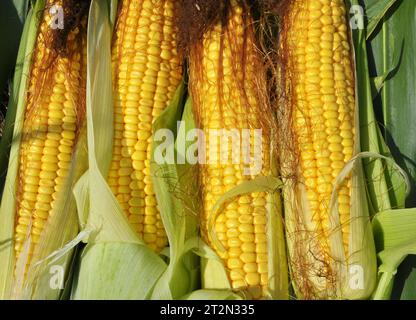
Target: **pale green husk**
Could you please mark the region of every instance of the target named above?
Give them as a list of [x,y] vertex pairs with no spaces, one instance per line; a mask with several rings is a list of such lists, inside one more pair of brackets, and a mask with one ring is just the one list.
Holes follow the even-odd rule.
[[[401,210],[405,205],[405,200],[410,190],[408,178],[392,159],[391,153],[384,140],[374,114],[373,101],[374,91],[371,87],[367,57],[367,45],[366,40],[375,33],[376,28],[384,18],[388,11],[397,1],[393,0],[384,0],[376,1],[370,0],[366,3],[366,14],[369,22],[365,30],[358,29],[353,31],[356,58],[357,78],[357,85],[360,108],[361,142],[362,149],[375,153],[382,154],[390,159],[380,157],[376,160],[372,159],[363,159],[371,207],[369,212],[376,214],[372,222],[376,247],[378,253],[379,263],[377,288],[372,295],[372,299],[388,299],[391,293],[394,276],[400,263],[411,251],[410,239],[413,237],[411,232],[404,232],[412,223],[416,216],[412,215],[412,211],[405,211]],[[380,90],[390,75],[390,71],[389,71],[375,79],[376,89]],[[359,5],[358,0],[352,0],[352,5]],[[403,233],[395,232],[402,229]],[[397,210],[390,210],[393,208],[400,208]]]
[[[357,29],[353,31],[353,37],[355,52],[357,92],[358,97],[360,128],[361,134],[360,138],[361,146],[361,150],[372,152],[386,156],[391,158],[391,154],[383,138],[374,113],[373,100],[373,94],[371,86],[367,56],[366,30]],[[373,215],[378,212],[395,208],[403,208],[407,190],[402,178],[393,164],[381,159],[363,159],[364,170],[367,181],[370,214]],[[391,5],[391,1],[383,0],[376,3],[372,6],[371,15],[368,16],[369,21],[373,21],[373,24],[378,24],[378,20],[387,9]],[[352,0],[351,5],[359,5],[358,1]]]
[[[414,172],[415,147],[414,132],[414,127],[410,125],[414,119],[415,85],[415,64],[414,53],[415,43],[413,34],[414,26],[415,3],[411,1],[387,0],[365,0],[361,4],[365,5],[368,24],[366,30],[356,30],[356,37],[367,38],[367,43],[361,40],[359,50],[363,58],[358,61],[361,71],[358,78],[366,82],[371,72],[377,90],[374,95],[375,100],[374,104],[382,113],[382,129],[377,131],[377,135],[368,135],[368,140],[379,144],[382,153],[391,157],[390,150],[385,146],[387,142],[395,158],[409,176],[412,188],[409,196],[396,170],[391,170],[391,166],[385,166],[383,174],[389,193],[388,200],[391,205],[379,208],[380,213],[376,215],[373,221],[374,231],[379,260],[379,282],[372,298],[377,299],[388,299],[392,292],[394,277],[398,271],[398,267],[408,254],[414,254],[412,245],[415,241],[411,227],[416,219],[414,209],[402,210],[406,204],[414,206],[415,195]],[[406,299],[415,299],[414,274],[414,260],[409,259],[403,265],[403,270],[413,270],[410,274],[406,272],[399,273],[398,285],[394,291],[394,296]],[[368,109],[372,109],[372,102],[368,89],[367,92]],[[367,53],[373,63],[369,66],[366,59]],[[352,2],[358,5],[358,0]]]
[[380,277],[377,288],[373,295],[373,299],[378,300],[385,299],[389,299],[393,288],[393,281],[399,266],[408,255],[416,255],[416,236],[414,232],[416,225],[416,208],[410,209],[402,209],[390,210],[378,213],[373,220],[373,227],[377,246],[380,251],[378,255],[380,263],[379,270]]

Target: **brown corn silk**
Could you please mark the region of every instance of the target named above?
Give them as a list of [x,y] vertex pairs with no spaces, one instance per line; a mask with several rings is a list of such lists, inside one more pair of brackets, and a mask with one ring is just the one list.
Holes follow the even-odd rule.
[[176,39],[177,35],[176,26],[173,22],[174,12],[174,0],[124,0],[119,2],[119,10],[112,52],[113,89],[115,129],[113,155],[111,167],[109,173],[108,182],[131,225],[141,239],[154,251],[159,251],[166,247],[168,242],[161,218],[152,184],[150,169],[152,134],[152,124],[169,104],[182,78],[182,66],[176,50]]
[[[336,298],[338,276],[334,267],[334,259],[331,255],[331,244],[330,237],[332,231],[330,202],[334,191],[335,181],[343,168],[356,152],[355,84],[350,36],[348,28],[346,7],[343,0],[317,0],[311,1],[293,0],[285,3],[282,23],[280,53],[285,102],[279,112],[283,119],[281,127],[282,135],[288,137],[281,145],[281,171],[291,192],[285,192],[286,223],[292,275],[296,288],[304,299],[325,298]],[[336,186],[337,210],[342,236],[344,254],[348,263],[350,235],[350,218],[352,185],[351,174],[342,183]]]
[[[227,200],[214,218],[212,210],[215,204],[224,193],[244,182],[260,176],[268,176],[272,174],[270,140],[274,124],[267,95],[267,86],[261,52],[257,49],[253,21],[249,8],[244,2],[231,1],[228,6],[219,8],[224,13],[219,22],[208,28],[200,39],[194,37],[194,42],[189,45],[190,87],[194,112],[198,125],[204,131],[206,147],[206,164],[200,166],[199,180],[202,186],[203,207],[200,219],[203,238],[223,261],[232,289],[246,293],[247,297],[257,299],[267,297],[270,278],[277,276],[269,273],[268,237],[267,233],[268,211],[271,205],[271,199],[266,192],[249,193]],[[220,138],[220,147],[228,150],[228,158],[220,162],[219,148],[210,151],[210,140],[217,139],[213,130],[235,130],[241,139],[243,129],[250,130],[250,157],[251,161],[260,150],[255,150],[254,129],[262,129],[261,144],[261,170],[257,173],[252,166],[244,163],[243,152],[236,156],[235,141],[231,142],[225,135]],[[217,241],[211,237],[212,230],[217,237]],[[238,161],[233,160],[232,156],[239,157]],[[204,276],[210,277],[209,271]]]
[[[21,279],[26,275],[29,267],[33,265],[44,244],[40,241],[51,217],[57,209],[58,198],[62,196],[62,190],[67,180],[79,133],[82,127],[85,113],[86,61],[86,27],[87,21],[86,8],[82,9],[75,4],[68,8],[68,2],[56,1],[47,1],[41,18],[30,70],[19,161],[17,191],[16,195],[17,207],[14,244],[16,259],[15,277]],[[76,22],[63,33],[61,29],[52,28],[49,10],[52,5],[61,5],[67,18],[72,17]]]

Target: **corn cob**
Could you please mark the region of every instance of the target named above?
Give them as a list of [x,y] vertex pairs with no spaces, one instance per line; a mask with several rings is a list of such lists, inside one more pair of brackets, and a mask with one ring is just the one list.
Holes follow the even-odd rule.
[[[286,222],[289,229],[288,240],[291,257],[292,270],[296,284],[304,298],[325,298],[348,297],[348,289],[342,288],[340,268],[348,269],[365,250],[366,242],[362,239],[368,237],[358,232],[367,226],[356,227],[358,223],[369,224],[366,201],[357,201],[357,192],[364,192],[359,181],[360,168],[356,168],[339,183],[337,179],[344,167],[359,150],[357,135],[357,120],[355,106],[355,86],[350,38],[346,17],[346,8],[343,0],[327,0],[307,1],[295,0],[290,2],[283,23],[281,50],[285,67],[286,95],[291,106],[285,111],[288,116],[291,128],[285,132],[292,137],[293,145],[282,152],[282,173],[288,177],[296,177],[289,181],[285,196]],[[373,266],[368,268],[361,264],[365,271],[366,283],[370,286],[356,291],[350,296],[365,297],[371,290]],[[331,203],[333,192],[336,199],[335,209]],[[362,243],[357,247],[352,243],[352,239]],[[356,210],[362,210],[363,215],[355,216]]]
[[167,239],[158,209],[151,179],[150,169],[152,131],[152,123],[168,105],[182,78],[182,67],[176,51],[176,33],[173,21],[173,0],[125,0],[122,1],[115,33],[115,40],[112,53],[113,83],[115,123],[115,132],[113,158],[109,174],[108,183],[118,200],[132,227],[151,249],[158,251],[167,246]]
[[[200,181],[202,185],[203,208],[201,218],[202,237],[223,261],[232,288],[245,293],[247,297],[256,299],[268,297],[271,279],[280,278],[268,267],[273,264],[270,255],[268,244],[270,238],[267,234],[271,203],[277,200],[265,192],[251,193],[239,196],[227,202],[216,217],[212,217],[212,209],[220,196],[234,187],[259,176],[267,176],[271,175],[270,130],[264,127],[264,118],[268,117],[267,106],[261,103],[261,96],[266,89],[264,76],[261,72],[261,58],[256,49],[252,18],[243,7],[232,1],[230,14],[226,24],[217,24],[205,34],[201,43],[192,46],[190,52],[190,84],[195,113],[198,123],[203,129],[206,141],[206,164],[200,168]],[[260,172],[251,171],[247,174],[244,170],[245,165],[242,154],[237,164],[230,158],[220,163],[213,159],[221,159],[219,148],[210,151],[210,140],[216,139],[214,130],[237,130],[241,138],[243,129],[250,129],[250,155],[252,160],[254,149],[253,129],[263,129],[261,143],[261,155],[262,167]],[[207,268],[204,272],[203,285],[212,276]],[[227,154],[234,156],[236,151],[229,142]],[[215,242],[210,235],[212,228],[220,243]]]
[[[17,211],[15,231],[15,249],[16,259],[22,261],[18,264],[24,267],[25,274],[31,264],[42,234],[50,217],[57,208],[57,199],[62,196],[62,190],[67,180],[78,135],[82,126],[85,110],[86,60],[86,30],[87,18],[83,17],[79,26],[72,29],[67,36],[65,44],[66,48],[59,52],[56,46],[58,39],[53,36],[54,31],[51,27],[51,16],[45,11],[41,20],[36,42],[36,49],[32,57],[32,64],[29,81],[23,127],[18,173],[17,196]],[[62,5],[62,1],[49,1],[47,5]]]

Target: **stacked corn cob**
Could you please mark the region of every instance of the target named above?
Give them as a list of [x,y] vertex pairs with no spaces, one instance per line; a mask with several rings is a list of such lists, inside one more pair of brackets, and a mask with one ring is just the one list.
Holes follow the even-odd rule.
[[[281,50],[283,61],[287,61],[285,68],[286,93],[289,103],[286,107],[287,121],[292,127],[286,131],[292,138],[293,145],[289,148],[282,150],[283,174],[296,179],[288,180],[285,198],[287,224],[289,229],[288,236],[293,275],[303,296],[309,298],[341,297],[340,288],[340,268],[347,268],[355,259],[352,255],[364,253],[366,235],[362,234],[355,223],[368,224],[368,214],[365,201],[354,202],[357,192],[364,192],[357,177],[357,169],[343,179],[338,181],[341,171],[359,149],[357,145],[354,75],[349,31],[347,25],[345,3],[341,0],[327,0],[307,1],[295,0],[290,2],[283,23]],[[362,265],[368,278],[372,278],[373,266],[367,267]],[[370,288],[356,291],[358,295],[368,295]],[[356,208],[361,206],[362,216],[355,217]],[[361,244],[356,247],[351,241]],[[336,201],[331,201],[334,194]]]
[[[51,17],[45,12],[40,24],[36,45],[36,49],[33,55],[24,119],[18,176],[17,197],[17,211],[15,233],[15,245],[16,259],[23,259],[26,273],[43,231],[48,222],[49,217],[57,210],[57,199],[62,196],[62,190],[67,180],[79,132],[82,126],[85,112],[86,58],[86,17],[84,16],[79,26],[70,31],[65,42],[66,48],[58,53],[55,47],[58,39],[54,37],[54,31],[51,27]],[[61,1],[53,1],[47,5],[62,5]]]
[[[311,3],[298,1],[296,5],[304,8],[297,12],[299,19],[293,24],[294,32],[289,33],[288,43],[295,56],[294,69],[294,77],[299,79],[294,88],[296,100],[298,104],[294,116],[294,123],[300,151],[300,164],[309,202],[313,215],[323,235],[328,235],[328,208],[334,182],[341,170],[353,155],[355,125],[354,124],[355,98],[350,46],[347,30],[345,8],[341,1],[315,1]],[[344,246],[348,244],[348,224],[350,205],[351,182],[348,178],[338,193],[340,220],[343,227]],[[307,30],[303,29],[307,25]]]
[[[233,289],[246,292],[248,297],[258,299],[270,295],[269,286],[273,279],[281,277],[274,272],[272,259],[268,244],[268,227],[271,211],[272,201],[279,201],[264,192],[250,193],[236,197],[226,203],[217,216],[213,217],[212,208],[223,194],[240,184],[260,176],[267,176],[271,175],[270,129],[264,126],[264,120],[270,115],[266,105],[262,104],[261,96],[266,88],[262,71],[260,56],[256,48],[252,19],[245,8],[232,1],[229,18],[225,24],[217,24],[205,34],[202,41],[190,49],[190,81],[191,93],[194,103],[194,112],[205,134],[206,144],[207,164],[200,168],[200,181],[202,185],[203,211],[201,217],[203,238],[222,259]],[[259,149],[255,149],[254,129],[263,129],[261,140],[261,168],[258,173],[253,170],[246,171],[243,153],[234,164],[236,154],[241,150],[236,150],[233,144],[221,137],[221,143],[227,143],[229,158],[221,162],[220,148],[210,150],[210,141],[216,138],[217,130],[236,130],[240,139],[244,129],[250,130],[250,160]],[[220,243],[214,241],[210,235],[214,231]],[[210,270],[205,270],[205,277],[210,277]]]
[[176,31],[173,22],[173,0],[158,1],[146,0],[122,0],[115,35],[112,57],[114,94],[115,132],[113,158],[108,181],[121,206],[134,229],[149,247],[158,252],[167,245],[167,239],[157,205],[151,179],[150,168],[152,132],[152,123],[168,105],[182,78],[182,67],[176,51]]

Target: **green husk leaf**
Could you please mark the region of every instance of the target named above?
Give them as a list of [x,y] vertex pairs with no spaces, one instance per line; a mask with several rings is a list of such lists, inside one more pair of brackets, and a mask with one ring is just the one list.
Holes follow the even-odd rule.
[[118,11],[119,0],[113,0],[111,1],[107,1],[109,5],[108,13],[109,11],[110,13],[110,24],[111,30],[113,30],[115,25]]
[[[151,168],[153,175],[154,188],[160,205],[162,218],[170,244],[170,262],[167,271],[160,280],[154,291],[152,298],[161,299],[177,299],[197,288],[199,275],[197,271],[199,267],[198,259],[192,252],[190,247],[185,245],[188,239],[196,236],[198,231],[193,199],[187,194],[195,189],[196,185],[192,178],[195,174],[194,169],[186,160],[185,152],[191,143],[185,139],[191,123],[186,117],[189,107],[187,102],[184,110],[179,106],[183,106],[185,89],[184,81],[179,87],[171,104],[157,120],[153,126],[154,138],[159,130],[168,130],[176,137],[176,141],[171,140],[168,144],[160,139],[154,140]],[[162,152],[170,148],[176,158],[173,163],[160,163]],[[189,270],[195,270],[190,275]]]
[[367,29],[367,40],[371,37],[379,24],[383,21],[383,19],[389,10],[398,0],[367,0],[366,7],[367,5],[366,11],[366,15],[368,20]]
[[[413,138],[415,132],[412,125],[412,120],[415,120],[414,106],[416,101],[416,77],[415,73],[416,65],[413,53],[416,49],[416,45],[412,32],[416,26],[414,19],[416,11],[416,3],[409,1],[404,1],[395,6],[390,18],[384,20],[380,30],[371,42],[371,54],[375,62],[375,68],[371,73],[383,74],[392,69],[395,71],[386,80],[381,95],[381,100],[377,101],[377,105],[383,112],[383,132],[396,160],[409,174],[415,181],[416,163],[416,144]],[[406,204],[413,206],[416,202],[416,194],[413,189],[411,195]]]
[[[386,156],[391,158],[391,154],[383,138],[374,113],[371,84],[369,76],[369,66],[368,66],[365,30],[357,29],[353,31],[353,37],[355,53],[357,91],[359,110],[361,150],[372,152]],[[394,166],[381,159],[364,159],[363,164],[367,182],[368,193],[370,202],[369,210],[372,215],[378,212],[394,208],[403,208],[406,195],[405,185],[403,184],[402,179]],[[359,5],[358,1],[353,0],[352,5]]]
[[384,211],[377,214],[372,221],[374,233],[376,241],[377,250],[380,252],[386,250],[392,249],[409,240],[409,234],[412,239],[414,235],[414,230],[416,230],[416,209],[413,208],[409,209],[400,209]]
[[222,289],[226,289],[231,290],[231,285],[227,273],[227,271],[222,260],[212,249],[212,248],[200,239],[198,239],[198,243],[195,247],[195,251],[201,258],[201,264],[202,288],[209,290]]
[[[379,26],[372,35],[371,40],[368,44],[369,54],[374,62],[370,71],[373,76],[385,73],[395,67],[394,71],[386,80],[378,100],[374,103],[380,112],[380,120],[383,124],[383,133],[395,159],[401,165],[411,178],[412,188],[410,195],[406,200],[406,207],[414,207],[416,203],[416,153],[415,130],[413,124],[416,119],[414,108],[416,101],[416,66],[414,55],[416,44],[413,33],[416,27],[415,17],[416,11],[416,3],[412,1],[396,1],[380,22]],[[416,292],[414,283],[416,273],[414,269],[416,265],[414,258],[408,257],[400,268],[393,295],[395,299],[404,298],[416,299]],[[372,1],[363,1],[367,7]],[[399,55],[399,63],[396,64],[396,55]]]
[[166,264],[154,253],[145,246],[129,243],[120,243],[113,242],[109,243],[97,243],[86,247],[79,262],[79,272],[76,277],[76,281],[71,299],[117,299],[140,300],[149,298],[152,292],[155,283],[166,269]]
[[400,62],[401,53],[397,55],[397,50],[396,53],[394,60],[393,66],[388,70],[381,75],[371,79],[372,85],[372,89],[373,99],[375,99],[378,94],[379,94],[385,83],[387,79],[393,76],[394,76],[394,72],[398,69]]
[[28,10],[28,0],[9,0],[9,1],[0,1],[0,37],[5,45],[2,48],[0,55],[0,93],[3,93],[6,88],[9,79],[15,66],[17,56],[25,21]]
[[[16,177],[18,169],[18,157],[21,137],[20,133],[23,125],[24,107],[25,109],[24,100],[27,84],[27,76],[22,76],[29,74],[30,66],[30,54],[33,50],[34,45],[36,40],[37,28],[39,21],[38,17],[33,12],[43,7],[44,3],[39,1],[36,7],[31,10],[24,27],[23,34],[18,56],[18,64],[22,67],[16,71],[13,84],[13,93],[9,103],[10,111],[6,117],[7,123],[5,132],[9,136],[2,138],[2,164],[8,164],[8,172],[3,193],[0,210],[0,259],[2,262],[0,266],[0,298],[5,299],[11,295],[12,285],[12,277],[15,257],[14,255],[13,242],[15,211],[14,191],[16,188]],[[10,156],[10,163],[6,157],[7,151],[3,151],[7,148],[6,142],[8,139],[11,143]]]
[[[366,0],[364,3],[367,9],[366,14],[373,23],[366,30],[355,30],[354,36],[357,58],[357,77],[360,99],[363,106],[362,111],[362,127],[365,131],[362,137],[362,147],[368,150],[378,152],[392,158],[391,149],[396,160],[397,158],[394,145],[390,144],[390,151],[385,141],[377,122],[373,109],[373,103],[370,98],[370,89],[368,85],[368,79],[371,74],[378,74],[387,75],[383,82],[383,88],[381,88],[381,97],[384,101],[385,95],[386,87],[391,79],[400,67],[402,59],[402,53],[395,49],[401,47],[398,45],[390,46],[388,51],[386,46],[383,47],[384,52],[391,52],[394,63],[375,72],[370,69],[367,60],[367,44],[364,39],[367,30],[367,39],[375,36],[376,27],[383,21],[382,31],[383,30],[387,14],[391,14],[393,9],[397,7],[398,1],[380,1]],[[370,199],[373,206],[373,212],[378,212],[395,208],[404,208],[407,191],[405,185],[392,166],[387,165],[385,161],[377,161],[377,163],[371,162],[367,162],[365,167],[368,181]],[[375,298],[380,297],[380,292],[390,295],[394,273],[385,273],[380,279]],[[381,236],[379,229],[375,228],[375,241],[379,251],[382,247],[387,245]],[[394,35],[407,33],[401,31]],[[373,42],[369,48],[374,50]],[[404,87],[402,87],[399,94],[403,96],[402,91]],[[400,104],[400,111],[405,103]],[[398,163],[405,168],[401,162]],[[359,2],[353,1],[356,5]],[[379,65],[376,58],[376,65]],[[378,175],[379,179],[375,179]]]
[[379,256],[380,263],[379,272],[380,278],[377,289],[374,294],[373,298],[377,300],[384,299],[389,299],[393,288],[393,283],[394,277],[397,273],[397,269],[407,256],[411,254],[416,254],[416,236],[414,232],[416,225],[416,209],[412,209],[390,210],[381,212],[374,217],[373,222],[374,233],[378,241],[377,244],[380,251]]
[[77,182],[73,189],[73,193],[76,200],[77,209],[78,217],[80,228],[85,230],[87,225],[89,205],[89,193],[88,191],[89,185],[88,170]]

